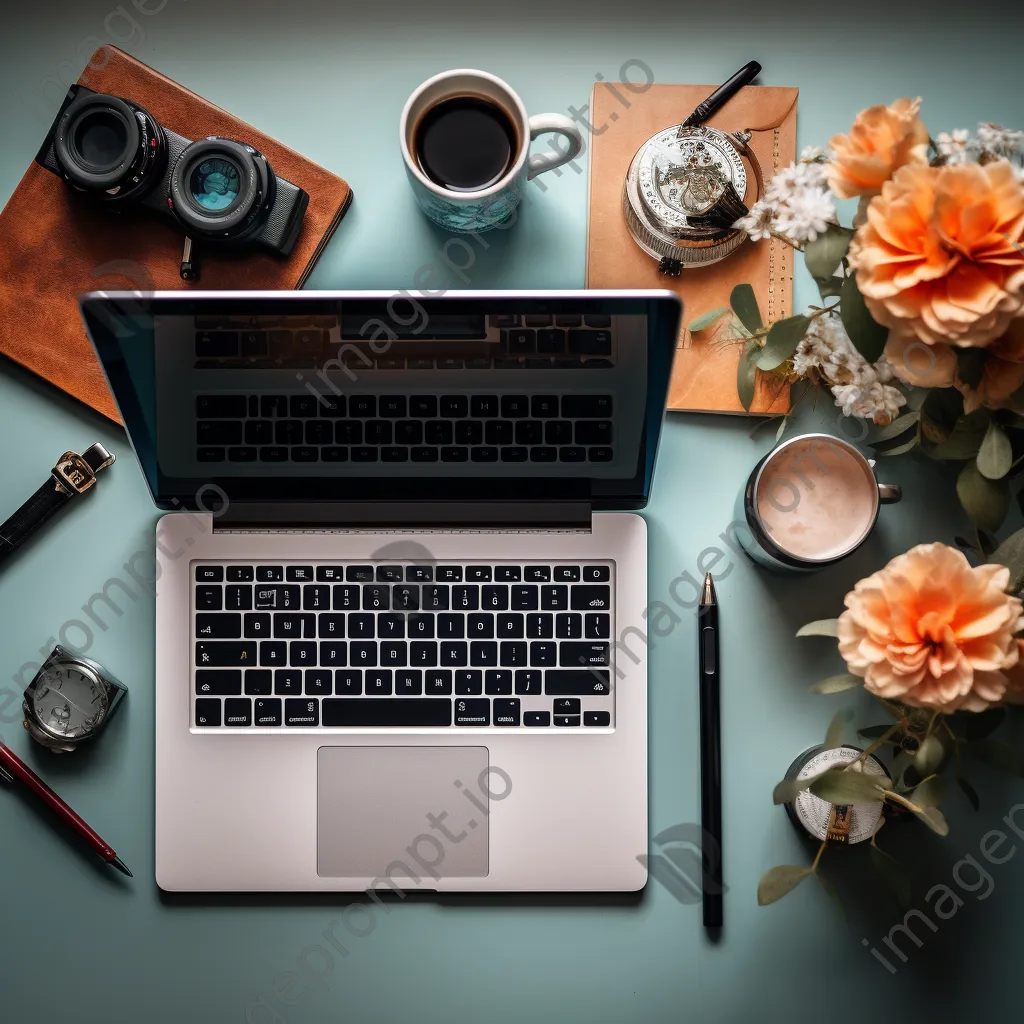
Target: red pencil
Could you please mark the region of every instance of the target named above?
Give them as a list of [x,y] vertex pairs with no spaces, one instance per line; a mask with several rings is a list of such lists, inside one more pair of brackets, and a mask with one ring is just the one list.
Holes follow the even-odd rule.
[[118,857],[113,849],[73,810],[30,769],[22,760],[0,741],[0,774],[12,781],[17,780],[27,787],[31,792],[82,837],[102,859],[130,877],[132,873]]

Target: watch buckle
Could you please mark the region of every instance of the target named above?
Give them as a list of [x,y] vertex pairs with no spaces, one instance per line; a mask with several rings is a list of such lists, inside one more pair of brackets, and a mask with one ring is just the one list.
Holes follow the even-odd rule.
[[99,444],[93,444],[82,456],[70,450],[62,455],[52,471],[59,483],[64,485],[76,494],[82,494],[95,484],[97,472],[111,464],[115,457]]

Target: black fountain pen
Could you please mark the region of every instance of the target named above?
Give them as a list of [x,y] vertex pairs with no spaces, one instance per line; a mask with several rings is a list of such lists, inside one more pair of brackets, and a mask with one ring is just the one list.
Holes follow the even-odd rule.
[[701,811],[702,815],[704,876],[703,881],[703,923],[706,929],[719,930],[723,924],[721,751],[718,619],[718,606],[712,576],[706,573],[698,611],[698,633],[701,759]]

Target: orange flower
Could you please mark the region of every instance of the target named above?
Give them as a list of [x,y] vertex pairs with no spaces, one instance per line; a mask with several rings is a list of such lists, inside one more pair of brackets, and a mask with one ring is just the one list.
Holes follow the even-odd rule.
[[954,383],[957,366],[956,356],[952,347],[946,344],[926,345],[913,336],[890,333],[885,349],[885,355],[898,379],[915,386],[926,387],[948,387]]
[[982,406],[994,409],[1006,408],[1011,404],[1010,399],[1024,384],[1024,316],[1012,320],[1008,332],[987,347],[982,377],[976,388],[968,385],[957,377],[956,386],[964,396],[964,412],[969,413]]
[[1024,257],[1017,247],[1024,241],[1024,186],[1009,161],[1001,160],[984,165],[968,164],[941,167],[907,166],[899,170],[867,208],[868,221],[856,233],[848,257],[857,274],[857,282],[874,319],[900,334],[912,335],[928,344],[949,343],[961,346],[984,346],[1005,332],[1012,318],[1020,314],[1024,297]]
[[846,611],[838,619],[839,649],[852,673],[864,678],[866,689],[883,698],[947,713],[958,710],[981,711],[1005,698],[1008,682],[1005,670],[1017,664],[1021,651],[1012,633],[1024,627],[1021,601],[1005,592],[1009,579],[1009,569],[994,564],[971,567],[962,552],[940,543],[918,545],[857,585],[845,598]]
[[921,100],[904,98],[896,101],[890,106],[878,105],[863,111],[858,115],[849,135],[834,135],[829,144],[834,154],[833,160],[825,166],[831,192],[843,199],[876,195],[897,169],[909,163],[927,164],[928,132],[918,116]]

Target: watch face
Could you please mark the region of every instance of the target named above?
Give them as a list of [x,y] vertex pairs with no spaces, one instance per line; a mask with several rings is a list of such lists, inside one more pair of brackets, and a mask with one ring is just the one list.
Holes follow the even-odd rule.
[[89,669],[72,661],[57,661],[45,668],[36,683],[31,696],[32,707],[42,727],[53,735],[72,741],[82,739],[89,735],[101,724],[109,709],[109,700],[105,688]]

